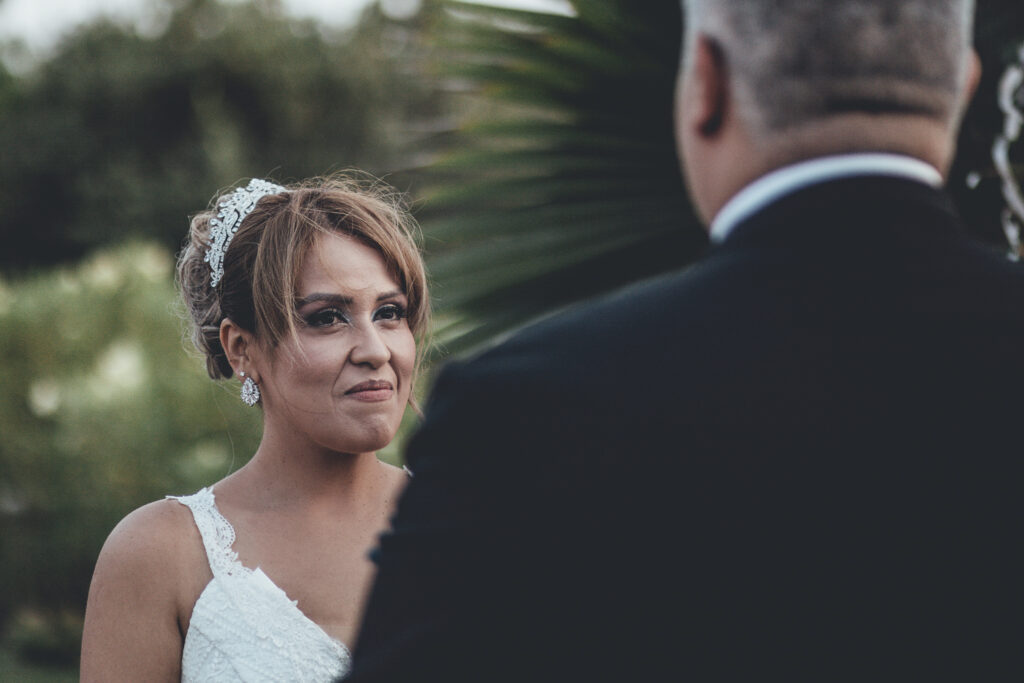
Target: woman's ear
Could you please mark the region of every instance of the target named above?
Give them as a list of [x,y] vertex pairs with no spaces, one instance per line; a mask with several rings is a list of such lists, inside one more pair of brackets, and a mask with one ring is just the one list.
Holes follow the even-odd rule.
[[221,344],[229,363],[236,372],[243,371],[256,382],[260,381],[258,370],[254,367],[258,351],[254,335],[235,323],[229,318],[224,318],[221,323],[219,333]]

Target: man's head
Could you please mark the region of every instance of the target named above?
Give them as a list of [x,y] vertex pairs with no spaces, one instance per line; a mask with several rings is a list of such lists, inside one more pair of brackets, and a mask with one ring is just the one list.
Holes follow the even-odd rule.
[[742,185],[773,167],[834,152],[887,151],[915,155],[945,170],[951,158],[955,132],[976,76],[976,61],[970,47],[974,1],[968,0],[683,0],[687,31],[677,108],[677,134],[695,201],[707,220]]

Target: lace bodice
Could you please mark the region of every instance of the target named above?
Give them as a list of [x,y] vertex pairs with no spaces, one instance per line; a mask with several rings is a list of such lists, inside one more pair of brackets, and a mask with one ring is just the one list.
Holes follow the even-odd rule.
[[169,496],[190,508],[203,541],[213,576],[195,604],[184,644],[181,681],[254,682],[306,682],[335,681],[350,669],[351,656],[345,645],[331,637],[300,611],[297,602],[293,601],[258,568],[251,570],[240,563],[232,546],[235,540],[234,528],[217,510],[212,489],[204,488],[194,495],[181,497]]

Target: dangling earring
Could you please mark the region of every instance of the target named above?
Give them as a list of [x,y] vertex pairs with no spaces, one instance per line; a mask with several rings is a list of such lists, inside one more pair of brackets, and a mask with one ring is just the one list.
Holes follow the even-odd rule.
[[255,406],[259,401],[261,396],[258,386],[251,377],[247,377],[245,372],[240,371],[239,376],[244,379],[240,393],[242,401],[249,406]]

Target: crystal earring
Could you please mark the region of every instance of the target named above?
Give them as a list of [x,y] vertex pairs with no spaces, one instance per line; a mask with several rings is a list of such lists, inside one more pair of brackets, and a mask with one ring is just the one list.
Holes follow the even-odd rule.
[[250,407],[256,405],[259,401],[261,396],[258,386],[251,377],[247,377],[245,372],[240,371],[239,376],[244,379],[241,389],[241,398],[244,403]]

